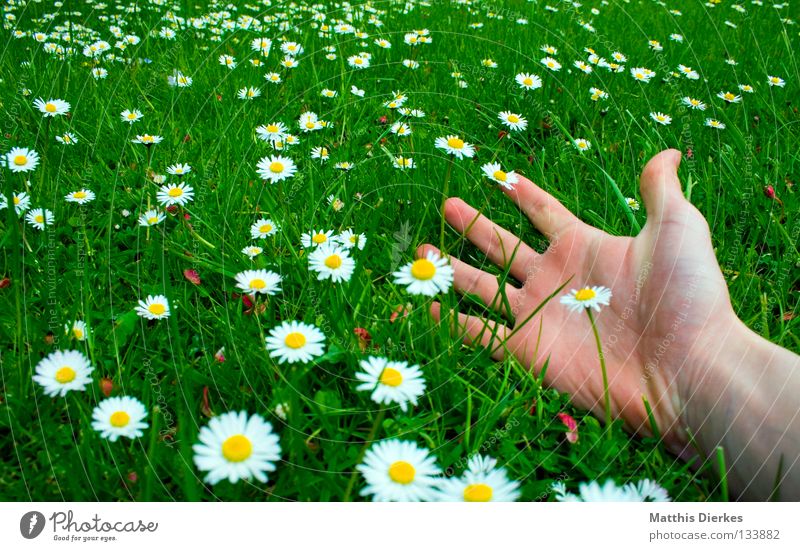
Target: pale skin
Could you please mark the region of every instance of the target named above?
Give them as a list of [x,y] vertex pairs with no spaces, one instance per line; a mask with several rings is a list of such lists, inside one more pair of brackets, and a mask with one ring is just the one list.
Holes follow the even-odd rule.
[[[554,297],[531,319],[530,314],[551,294],[569,279],[562,293],[589,286],[605,286],[612,290],[611,304],[594,313],[606,361],[612,414],[634,433],[652,434],[643,398],[649,402],[663,440],[674,453],[687,457],[697,453],[689,441],[711,456],[718,445],[724,447],[729,482],[736,497],[761,500],[769,498],[779,478],[781,499],[800,499],[800,357],[752,333],[736,316],[712,246],[708,224],[700,212],[684,197],[677,174],[681,153],[667,149],[648,161],[639,181],[648,221],[636,237],[614,237],[581,221],[545,190],[523,177],[511,190],[503,190],[551,243],[546,251],[536,251],[507,230],[501,228],[459,198],[447,199],[444,210],[446,221],[510,274],[505,290],[511,312],[504,308],[497,277],[452,257],[455,290],[476,295],[508,319],[504,325],[459,313],[454,329],[464,334],[465,341],[482,344],[499,360],[509,354],[537,373],[549,357],[545,383],[571,396],[575,405],[604,416],[603,385],[596,344],[586,312],[572,312]],[[439,303],[430,308],[435,319],[443,318]],[[436,247],[424,245],[417,250],[419,257]]]

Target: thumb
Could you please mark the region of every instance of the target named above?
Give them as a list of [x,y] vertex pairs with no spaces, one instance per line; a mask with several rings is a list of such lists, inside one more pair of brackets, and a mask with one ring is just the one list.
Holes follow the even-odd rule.
[[640,180],[640,190],[647,212],[648,221],[659,223],[669,214],[671,207],[677,206],[680,202],[685,200],[682,193],[681,184],[678,178],[677,170],[681,160],[681,153],[674,149],[667,149],[652,157],[643,170]]

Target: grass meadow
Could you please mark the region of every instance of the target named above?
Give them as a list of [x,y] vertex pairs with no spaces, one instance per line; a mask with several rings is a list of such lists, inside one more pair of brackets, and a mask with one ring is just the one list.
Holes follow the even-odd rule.
[[[553,501],[555,482],[573,491],[584,481],[656,481],[675,501],[727,500],[727,487],[716,457],[686,463],[669,454],[657,438],[632,437],[616,422],[608,439],[603,424],[512,358],[497,362],[430,317],[431,297],[411,294],[391,275],[413,260],[416,247],[427,241],[504,279],[509,277],[441,219],[443,199],[458,195],[541,251],[548,243],[480,167],[489,161],[520,172],[552,193],[582,219],[614,235],[635,235],[646,220],[637,180],[646,160],[668,146],[684,152],[680,173],[685,193],[706,217],[735,308],[748,326],[784,348],[800,349],[798,325],[800,136],[798,42],[795,2],[669,1],[452,1],[294,2],[74,1],[4,2],[0,63],[0,94],[3,209],[0,215],[0,496],[3,500],[361,500],[365,481],[357,468],[371,442],[398,437],[431,451],[444,474],[459,476],[475,454],[492,456],[518,486],[520,501]],[[201,431],[214,417],[238,410],[260,415],[280,438],[280,454],[267,478],[210,483],[194,460]],[[378,404],[356,386],[359,363],[371,354],[419,366],[427,384],[416,405]],[[345,281],[320,280],[310,266],[303,233],[350,230],[366,242],[347,250],[355,268]],[[308,362],[280,363],[264,346],[270,329],[293,319],[315,326],[325,337],[324,351]],[[94,368],[85,387],[51,397],[33,378],[41,361],[56,350],[78,350]],[[112,441],[93,427],[93,411],[108,396],[133,396],[146,407],[140,436]],[[250,269],[280,274],[280,293],[249,295],[237,286],[236,275]],[[477,298],[450,290],[435,297],[448,307],[496,318]],[[259,160],[277,156],[291,160],[297,171],[274,183],[258,172]],[[433,143],[453,134],[477,148],[472,158],[455,159]],[[136,308],[147,295],[167,298],[170,316],[147,320]],[[159,189],[179,183],[192,187],[192,200],[171,206],[159,199]],[[528,125],[514,132],[497,118],[500,112],[518,113]],[[22,147],[39,160],[29,171],[8,152]],[[35,106],[37,98],[69,102],[64,114]],[[251,236],[251,225],[268,219],[276,231],[263,238]],[[285,125],[277,139],[261,139],[258,126]],[[522,73],[539,77],[541,85],[525,89],[516,78]],[[24,191],[30,201],[25,212],[7,207]],[[26,217],[37,208],[50,210],[41,223]],[[144,135],[162,137],[159,144],[134,143]],[[634,68],[646,68],[655,75],[637,79]],[[398,167],[398,156],[413,159],[413,167]],[[704,104],[704,111],[684,103],[686,96]],[[252,258],[242,250],[252,245],[262,249]],[[559,71],[541,61],[557,60]]]

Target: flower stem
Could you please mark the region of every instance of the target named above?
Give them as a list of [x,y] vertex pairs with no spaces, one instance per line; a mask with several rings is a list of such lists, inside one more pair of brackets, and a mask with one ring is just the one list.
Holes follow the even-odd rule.
[[[365,441],[364,446],[359,456],[357,463],[360,463],[364,456],[368,448],[374,439],[381,424],[385,416],[385,409],[381,409],[378,413],[367,437]],[[358,477],[358,471],[354,470],[351,476],[344,494],[343,501],[347,502],[351,501],[351,494],[352,492]]]
[[586,310],[591,324],[597,347],[601,368],[603,384],[605,415],[606,433],[608,439],[611,440],[611,426],[612,422],[610,402],[608,380],[605,360],[600,338],[591,308],[587,308]]

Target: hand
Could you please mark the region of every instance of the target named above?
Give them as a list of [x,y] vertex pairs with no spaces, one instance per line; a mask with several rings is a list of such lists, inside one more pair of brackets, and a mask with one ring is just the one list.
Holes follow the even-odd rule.
[[[681,153],[667,149],[650,160],[641,176],[641,193],[647,212],[647,222],[637,237],[614,237],[581,221],[552,196],[522,176],[514,189],[504,191],[551,242],[546,252],[538,252],[458,198],[447,199],[444,212],[447,221],[487,255],[492,262],[507,270],[522,286],[505,285],[510,312],[503,310],[498,278],[452,257],[455,289],[476,295],[511,321],[508,326],[459,313],[457,330],[463,331],[465,340],[489,347],[495,360],[512,353],[524,366],[538,371],[549,357],[545,383],[571,395],[574,403],[599,415],[604,411],[602,379],[597,348],[588,317],[584,312],[572,312],[555,297],[533,318],[524,323],[533,311],[564,282],[571,280],[560,296],[571,290],[594,285],[609,287],[613,294],[610,305],[602,309],[595,317],[606,359],[612,416],[622,418],[630,431],[651,433],[642,397],[651,404],[659,430],[673,449],[680,450],[686,444],[680,416],[685,401],[693,393],[704,354],[717,349],[726,336],[741,325],[732,310],[727,288],[713,251],[708,225],[698,210],[684,198],[677,173]],[[439,304],[434,302],[431,313],[438,321],[443,316]],[[417,252],[420,256],[436,248],[424,244]]]

